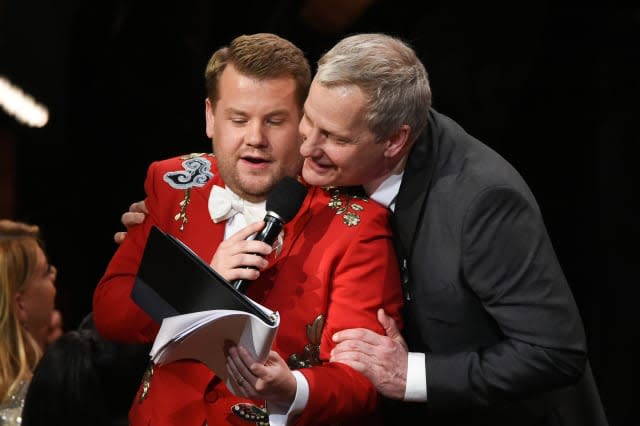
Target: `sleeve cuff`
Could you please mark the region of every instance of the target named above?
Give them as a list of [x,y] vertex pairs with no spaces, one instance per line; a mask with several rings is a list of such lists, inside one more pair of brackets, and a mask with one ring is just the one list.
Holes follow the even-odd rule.
[[404,401],[419,402],[423,402],[427,401],[426,361],[425,361],[426,357],[424,353],[417,353],[409,352],[408,357],[407,375]]
[[292,371],[297,383],[296,393],[293,402],[289,407],[276,404],[271,404],[267,403],[267,407],[269,414],[269,422],[270,426],[284,426],[288,424],[291,419],[303,411],[308,402],[309,392],[309,388],[308,383],[303,374],[298,371]]

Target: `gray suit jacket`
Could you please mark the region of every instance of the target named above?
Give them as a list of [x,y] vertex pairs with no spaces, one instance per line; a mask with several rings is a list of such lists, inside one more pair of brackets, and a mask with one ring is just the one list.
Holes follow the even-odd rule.
[[398,251],[405,276],[404,282],[407,298],[405,335],[411,351],[427,353],[426,360],[428,403],[404,404],[386,412],[388,424],[401,424],[405,415],[423,419],[430,425],[603,425],[607,424],[588,364],[585,333],[577,306],[554,251],[535,198],[519,173],[500,155],[467,133],[450,118],[431,110],[428,127],[412,149],[397,199],[393,221]]

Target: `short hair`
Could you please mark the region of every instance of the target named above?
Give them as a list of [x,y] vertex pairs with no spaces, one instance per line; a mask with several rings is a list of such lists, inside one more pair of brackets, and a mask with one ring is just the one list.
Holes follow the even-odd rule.
[[408,141],[413,142],[427,125],[428,112],[431,105],[431,92],[427,71],[413,49],[405,42],[395,37],[380,33],[364,33],[346,37],[340,41],[320,58],[314,81],[326,87],[355,85],[362,90],[367,100],[366,114],[365,119],[370,130],[378,136],[378,141],[384,140],[404,124],[408,124],[411,129]]
[[257,33],[250,35],[241,35],[232,40],[230,44],[217,50],[211,57],[206,67],[205,76],[207,95],[214,106],[218,102],[219,96],[218,82],[222,73],[228,64],[232,64],[241,74],[260,79],[266,79],[290,76],[296,81],[296,96],[301,110],[307,95],[311,80],[311,71],[309,63],[301,49],[289,41],[274,34],[268,33]]

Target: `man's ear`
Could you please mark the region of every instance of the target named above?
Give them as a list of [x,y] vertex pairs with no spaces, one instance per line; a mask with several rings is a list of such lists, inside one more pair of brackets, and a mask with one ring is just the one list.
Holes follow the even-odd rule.
[[410,132],[410,127],[406,124],[401,126],[387,139],[384,154],[386,158],[394,158],[399,155],[403,155],[407,146],[408,148],[408,140]]
[[214,114],[214,109],[212,104],[208,97],[205,100],[205,115],[206,129],[206,133],[209,138],[213,138],[214,132],[215,123]]

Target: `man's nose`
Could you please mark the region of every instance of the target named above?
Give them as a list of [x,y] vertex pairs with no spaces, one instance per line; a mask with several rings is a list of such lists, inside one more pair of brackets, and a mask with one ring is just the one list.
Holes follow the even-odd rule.
[[306,129],[302,134],[302,144],[300,148],[301,155],[305,157],[312,156],[315,151],[319,149],[320,143],[319,132],[315,131],[312,129]]
[[262,146],[266,145],[267,141],[264,130],[264,126],[260,123],[256,121],[248,124],[246,128],[245,141],[248,145],[255,146]]

